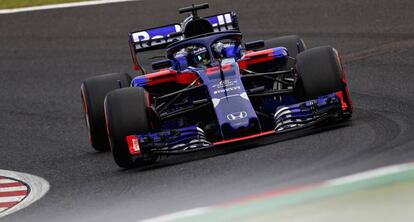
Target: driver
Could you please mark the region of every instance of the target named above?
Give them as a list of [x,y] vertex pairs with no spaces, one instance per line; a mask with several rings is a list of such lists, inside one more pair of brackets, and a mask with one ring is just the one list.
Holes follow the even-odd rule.
[[[176,53],[174,57],[179,58],[177,57],[185,58],[188,66],[199,67],[206,67],[212,66],[210,56],[208,51],[205,46],[199,45],[192,45],[181,49]],[[219,41],[212,45],[212,51],[215,61],[221,61],[225,63],[230,63],[241,57],[241,48],[239,44],[233,42],[229,43],[225,42],[225,43]]]
[[188,65],[193,67],[206,66],[210,65],[210,58],[209,54],[207,50],[204,46],[193,45],[184,48],[177,52],[176,56],[185,57],[187,58]]
[[208,52],[206,48],[204,47],[200,47],[198,48],[193,50],[191,54],[192,54],[190,59],[192,59],[195,64],[196,65],[201,64],[206,66],[210,64],[210,57]]

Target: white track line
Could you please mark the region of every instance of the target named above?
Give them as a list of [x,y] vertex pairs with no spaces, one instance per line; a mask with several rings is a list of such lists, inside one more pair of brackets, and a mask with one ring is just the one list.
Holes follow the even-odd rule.
[[27,7],[11,9],[0,9],[0,14],[9,14],[25,12],[38,11],[43,10],[58,9],[76,7],[88,6],[106,4],[137,1],[143,1],[141,0],[93,0],[89,1],[77,2],[69,3],[55,4],[39,6]]
[[141,221],[142,222],[166,222],[173,221],[190,217],[199,215],[207,212],[209,209],[208,207],[204,207],[202,208],[197,208],[174,213],[158,217]]
[[[20,181],[26,184],[30,187],[30,191],[27,196],[0,197],[0,202],[5,202],[22,201],[14,206],[5,210],[0,210],[0,218],[17,211],[26,207],[38,200],[46,194],[50,188],[50,186],[48,182],[42,178],[30,174],[11,171],[5,170],[0,170],[0,175],[6,177],[15,179]],[[1,179],[1,181],[6,181],[8,179]]]
[[329,186],[337,186],[339,185],[351,183],[374,178],[397,173],[412,169],[414,168],[414,163],[408,163],[404,164],[394,165],[382,167],[375,169],[363,172],[350,175],[339,178],[333,179],[328,181],[327,180],[325,184]]

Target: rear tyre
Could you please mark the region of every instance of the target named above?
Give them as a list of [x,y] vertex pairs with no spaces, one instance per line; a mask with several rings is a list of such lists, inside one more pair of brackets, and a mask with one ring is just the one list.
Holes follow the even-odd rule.
[[303,39],[296,35],[291,35],[287,36],[284,36],[267,40],[265,42],[265,46],[268,48],[283,47],[287,48],[289,57],[291,57],[287,62],[285,66],[281,67],[281,70],[288,70],[294,67],[297,55],[306,49],[306,46],[303,40]]
[[90,142],[93,148],[98,151],[109,151],[110,148],[107,135],[105,123],[104,106],[104,100],[107,93],[111,91],[119,88],[121,83],[122,87],[130,86],[131,78],[128,74],[124,73],[113,73],[92,77],[85,80],[81,85],[81,95],[84,114],[86,124],[89,136]]
[[115,161],[121,168],[131,168],[137,166],[150,164],[154,162],[156,158],[155,156],[146,157],[136,157],[131,154],[125,136],[137,134],[144,134],[150,132],[152,128],[151,123],[151,118],[150,103],[148,93],[142,87],[132,87],[130,88],[126,88],[115,90],[109,93],[108,94],[105,99],[105,111],[106,121],[111,150]]
[[345,84],[343,81],[343,75],[342,68],[337,51],[333,48],[329,46],[322,46],[320,47],[312,48],[298,54],[296,62],[296,69],[299,76],[299,85],[304,94],[305,98],[313,99],[323,95],[340,91],[345,90]]

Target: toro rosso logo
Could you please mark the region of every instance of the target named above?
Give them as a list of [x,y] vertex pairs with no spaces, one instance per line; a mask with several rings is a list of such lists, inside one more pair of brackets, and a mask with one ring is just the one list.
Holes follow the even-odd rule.
[[243,111],[238,112],[232,113],[231,113],[227,115],[227,119],[231,121],[242,119],[246,118],[247,116],[247,112]]

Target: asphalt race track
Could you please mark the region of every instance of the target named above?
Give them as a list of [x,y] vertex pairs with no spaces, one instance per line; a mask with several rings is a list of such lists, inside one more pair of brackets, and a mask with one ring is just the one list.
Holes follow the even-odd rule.
[[312,183],[390,164],[414,161],[414,0],[372,0],[350,1],[313,0],[283,1],[270,0],[253,2],[244,0],[232,1],[209,0],[210,9],[199,14],[206,15],[233,10],[238,13],[240,25],[246,40],[265,39],[288,34],[298,34],[304,38],[308,46],[332,45],[337,48],[342,56],[355,111],[351,121],[338,127],[303,133],[294,139],[282,137],[265,139],[241,148],[230,147],[192,155],[163,159],[153,168],[122,170],[115,164],[110,153],[97,153],[90,147],[81,110],[80,87],[81,81],[89,76],[112,72],[125,71],[132,73],[126,34],[135,30],[169,24],[182,19],[176,9],[194,1],[176,1],[144,0],[145,1],[85,7],[0,15],[0,168],[30,173],[45,178],[52,186],[46,196],[31,206],[4,218],[3,221],[122,221],[135,221],[186,209],[221,203],[254,194],[292,185]]

